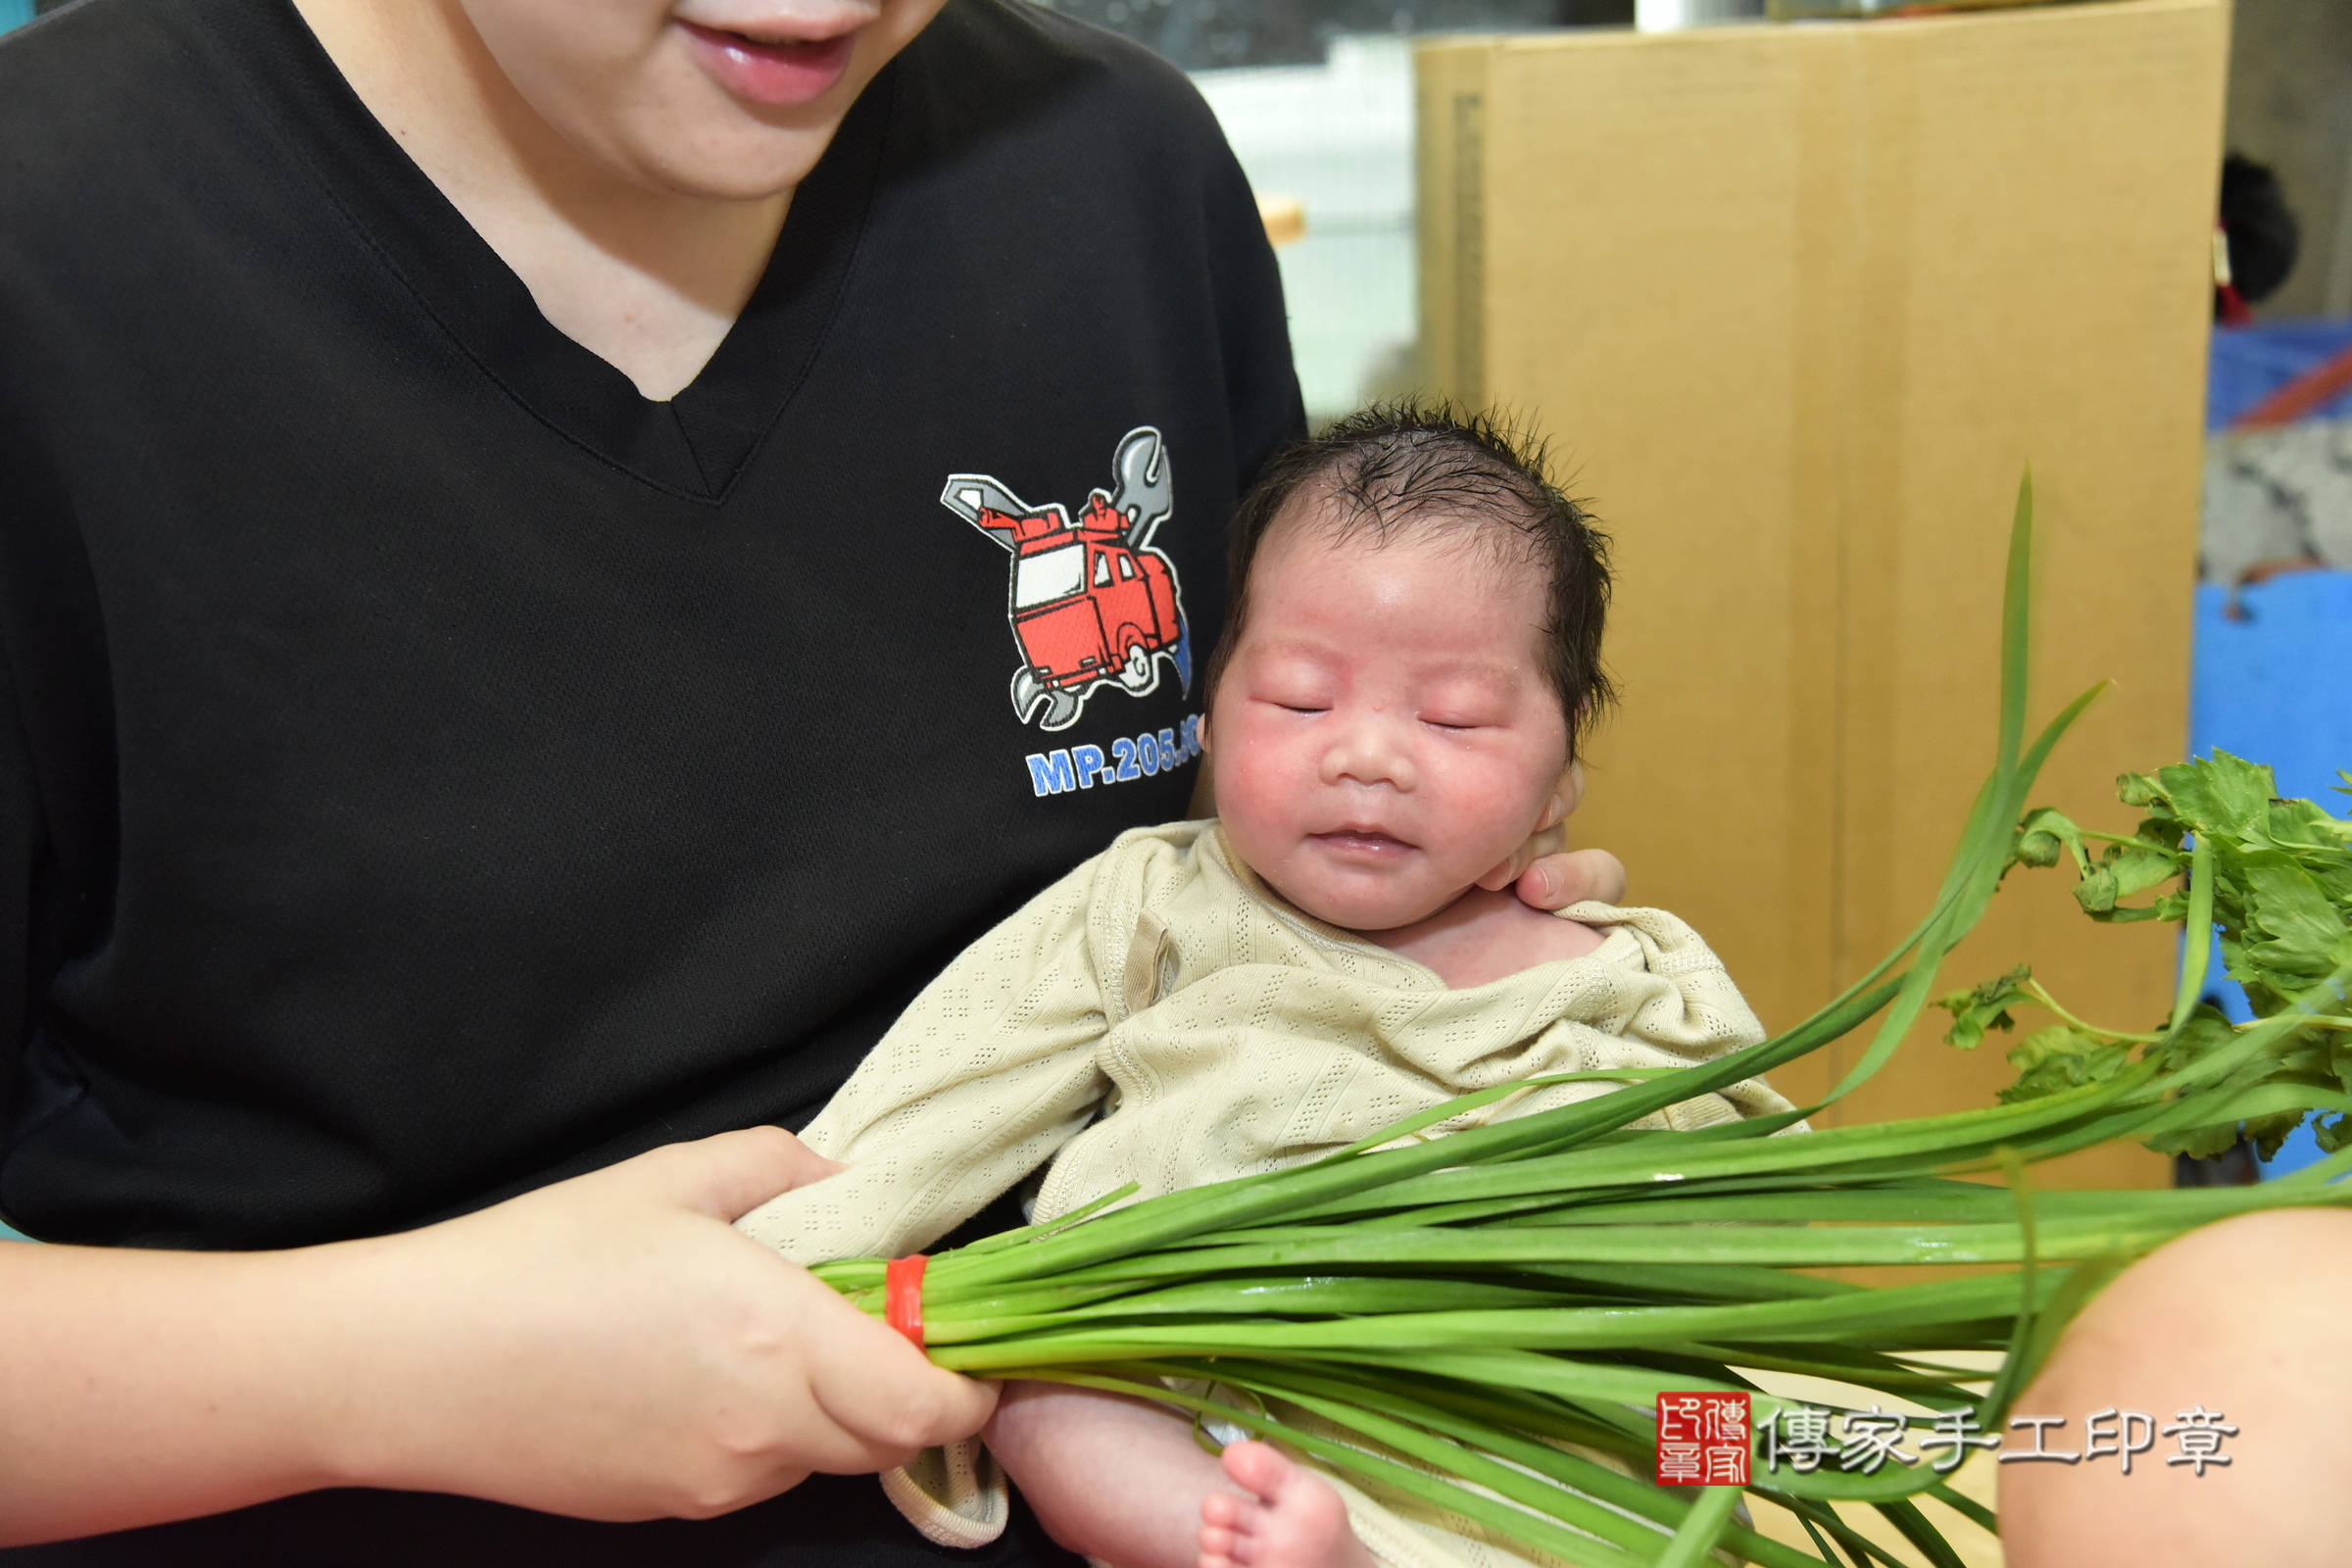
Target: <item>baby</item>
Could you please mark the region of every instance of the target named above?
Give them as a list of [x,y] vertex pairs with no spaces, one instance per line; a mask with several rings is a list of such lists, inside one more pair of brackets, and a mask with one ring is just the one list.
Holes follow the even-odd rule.
[[[742,1227],[802,1261],[916,1250],[1040,1168],[1033,1217],[1044,1222],[1133,1181],[1145,1196],[1307,1160],[1460,1093],[1549,1072],[1687,1064],[1762,1037],[1753,1017],[1696,934],[1666,913],[1580,904],[1558,917],[1529,908],[1508,890],[1514,851],[1574,807],[1576,744],[1611,693],[1597,658],[1609,584],[1602,539],[1527,456],[1488,422],[1409,408],[1359,414],[1277,459],[1236,516],[1230,625],[1209,665],[1202,738],[1220,817],[1129,833],[974,946],[928,989],[803,1136],[846,1170],[745,1216]],[[1209,1455],[1173,1410],[1052,1385],[1012,1384],[978,1450],[939,1452],[884,1481],[893,1498],[934,1541],[973,1546],[1002,1530],[1006,1502],[990,1454],[1017,1483],[1056,1541],[1118,1568],[1354,1568],[1494,1563],[1509,1554],[1453,1519],[1377,1498],[1254,1441]],[[1753,1080],[1662,1112],[1664,1125],[1702,1125],[1789,1107]],[[1529,1093],[1513,1115],[1607,1091],[1578,1083]]]

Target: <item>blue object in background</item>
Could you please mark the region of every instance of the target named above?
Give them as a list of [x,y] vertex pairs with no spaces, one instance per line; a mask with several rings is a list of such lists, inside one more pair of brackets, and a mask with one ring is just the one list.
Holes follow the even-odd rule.
[[2238,590],[2242,620],[2224,614],[2229,593],[2219,585],[2200,585],[2196,597],[2190,725],[2191,751],[2204,757],[2216,746],[2272,767],[2281,797],[2308,798],[2328,805],[2331,814],[2344,815],[2345,797],[2328,793],[2343,782],[2336,771],[2352,767],[2352,572],[2315,570],[2283,574]]
[[[2267,322],[2251,328],[2214,332],[2209,367],[2208,432],[2220,430],[2291,380],[2352,347],[2352,320],[2327,320]],[[2313,412],[2312,418],[2352,418],[2352,388]]]
[[0,33],[33,20],[34,12],[34,0],[0,0]]
[[[2239,590],[2243,620],[2226,616],[2227,591],[2220,586],[2200,586],[2196,596],[2190,732],[2192,755],[2207,756],[2215,747],[2272,766],[2280,797],[2313,799],[2337,816],[2349,809],[2336,770],[2352,766],[2352,572],[2318,570],[2282,575]],[[2264,1170],[2272,1176],[2302,1168],[2322,1157],[2309,1124],[2296,1132]],[[2218,941],[2209,967],[2210,985],[2231,1017],[2243,1021],[2252,1015],[2238,987],[2222,976]],[[2341,333],[2352,344],[2352,324]]]

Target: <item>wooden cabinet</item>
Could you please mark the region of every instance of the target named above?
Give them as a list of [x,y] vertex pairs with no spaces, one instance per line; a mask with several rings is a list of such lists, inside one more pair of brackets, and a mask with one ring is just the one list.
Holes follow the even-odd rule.
[[[1432,40],[1417,52],[1423,350],[1434,386],[1532,417],[1613,536],[1620,581],[1608,646],[1625,703],[1592,747],[1589,803],[1571,826],[1626,858],[1637,898],[1681,911],[1715,943],[1770,1025],[1792,1022],[1882,955],[1926,909],[1991,752],[2001,556],[2019,472],[2031,462],[2040,507],[2035,720],[2095,680],[2116,682],[2046,769],[2035,798],[2102,826],[2129,825],[2113,776],[2178,760],[2184,746],[2209,274],[2229,19],[2218,0],[2115,2],[1904,21]],[[1945,974],[1955,988],[2026,959],[2084,1016],[2141,1029],[2168,1007],[2176,956],[2168,928],[2096,926],[2077,911],[2059,872],[2019,873]],[[1881,1077],[1826,1119],[1874,1119],[1983,1104],[2010,1076],[2001,1036],[1972,1056],[1941,1046],[1936,1012]],[[2163,1181],[2157,1158],[2127,1149],[2079,1159],[2060,1180]],[[1815,1094],[1861,1050],[1860,1039],[1780,1075],[1792,1097]]]

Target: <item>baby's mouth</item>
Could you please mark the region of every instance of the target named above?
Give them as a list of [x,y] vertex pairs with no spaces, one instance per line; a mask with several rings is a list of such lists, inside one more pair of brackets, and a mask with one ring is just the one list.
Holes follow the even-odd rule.
[[1308,836],[1311,840],[1327,849],[1352,858],[1389,858],[1408,853],[1413,846],[1383,831],[1367,828],[1343,828]]

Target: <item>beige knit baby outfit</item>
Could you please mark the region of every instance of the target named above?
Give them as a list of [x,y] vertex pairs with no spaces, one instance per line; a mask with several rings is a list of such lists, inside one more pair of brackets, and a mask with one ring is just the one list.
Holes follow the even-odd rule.
[[[1046,1222],[1133,1181],[1142,1198],[1305,1162],[1460,1094],[1547,1073],[1689,1065],[1763,1038],[1759,1025],[1713,954],[1688,925],[1663,911],[1583,904],[1561,912],[1606,933],[1596,952],[1456,991],[1427,967],[1288,907],[1228,851],[1212,820],[1134,830],[1047,890],[964,953],[923,992],[802,1136],[810,1147],[851,1168],[744,1215],[738,1227],[801,1262],[905,1254],[926,1247],[1051,1160],[1032,1216]],[[1003,1531],[1006,1509],[1003,1476],[977,1445],[960,1445],[885,1478],[885,1490],[925,1535],[947,1545],[979,1545]],[[1457,1517],[1405,1518],[1334,1476],[1366,1545],[1398,1568],[1460,1568],[1514,1560]],[[1692,1128],[1792,1108],[1760,1079],[1670,1106],[1635,1126]],[[1514,1117],[1610,1092],[1606,1083],[1552,1085],[1507,1105]],[[1491,1108],[1429,1129],[1442,1134],[1494,1114]]]

